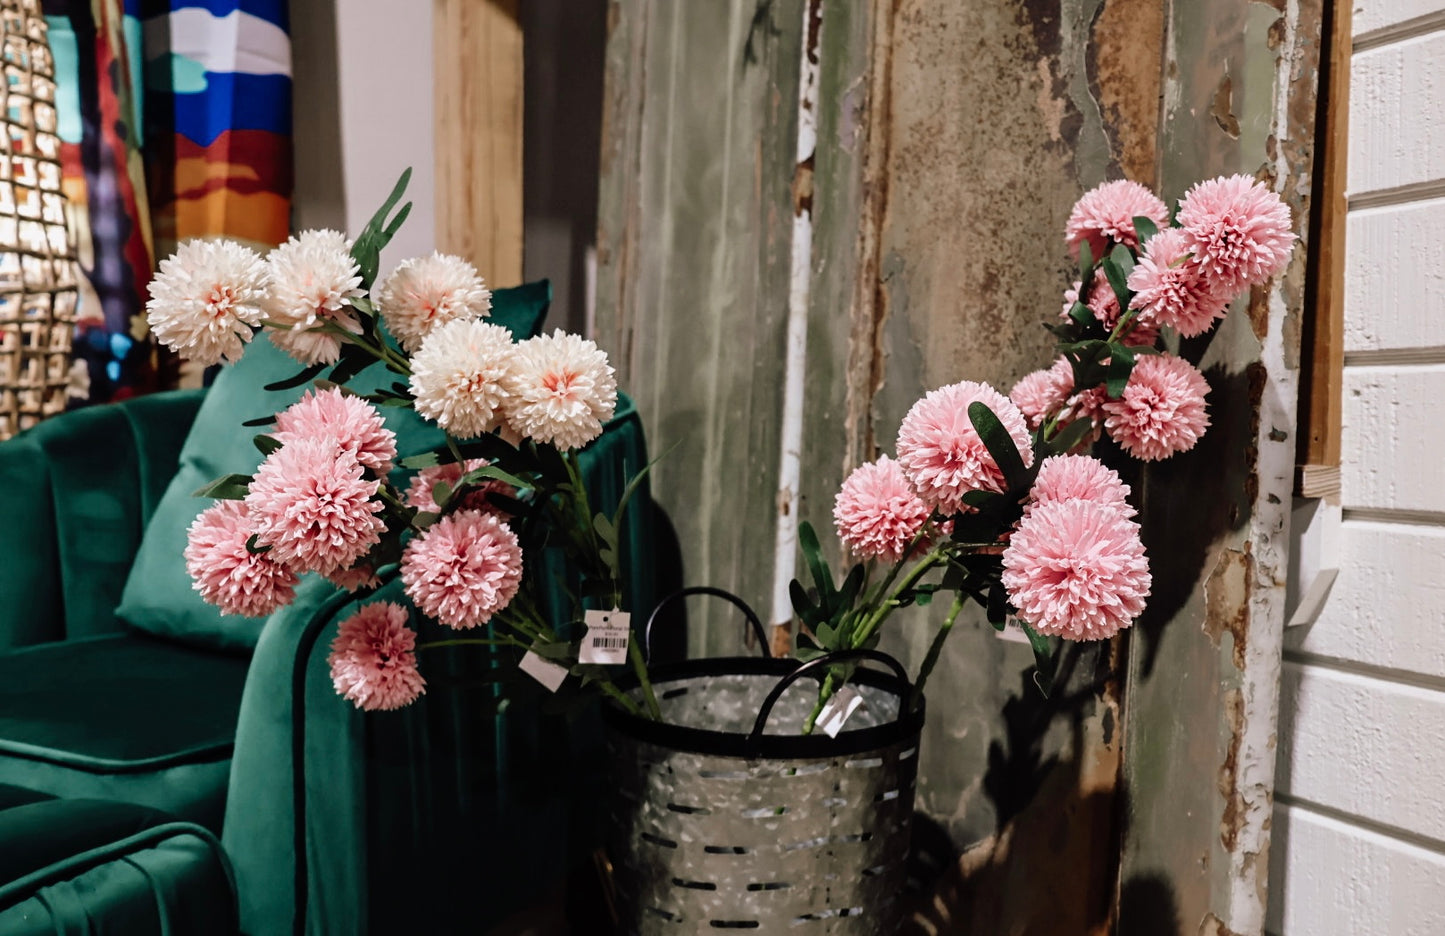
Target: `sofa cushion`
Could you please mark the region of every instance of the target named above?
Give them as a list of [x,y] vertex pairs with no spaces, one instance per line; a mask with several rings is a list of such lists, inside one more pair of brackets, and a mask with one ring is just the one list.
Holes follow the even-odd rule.
[[178,821],[163,812],[126,803],[82,799],[33,802],[0,811],[0,931],[11,936],[49,936],[56,933],[104,933],[110,936],[150,936],[157,933],[233,934],[238,931],[236,894],[228,862],[216,839],[203,828]]
[[195,649],[132,632],[101,637],[40,645],[0,654],[0,782],[57,796],[113,799],[146,805],[219,830],[247,661],[243,658]]
[[[262,459],[251,438],[265,429],[246,429],[240,423],[277,412],[303,395],[305,386],[285,391],[266,391],[263,386],[289,377],[301,370],[299,365],[265,339],[254,340],[240,361],[222,370],[211,387],[182,450],[180,466],[147,525],[116,615],[135,628],[189,644],[245,653],[254,649],[262,621],[256,619],[222,615],[194,591],[181,559],[191,521],[212,502],[192,493],[223,474],[252,474]],[[550,299],[550,285],[545,282],[494,292],[491,319],[523,338],[538,333]],[[441,443],[441,432],[408,409],[383,408],[387,424],[398,435],[398,448],[403,456],[427,450]],[[374,364],[350,383],[362,393],[393,382],[397,376]]]

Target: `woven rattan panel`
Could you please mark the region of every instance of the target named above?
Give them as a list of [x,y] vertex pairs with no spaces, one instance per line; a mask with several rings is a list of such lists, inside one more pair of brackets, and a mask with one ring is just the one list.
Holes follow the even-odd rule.
[[0,134],[0,439],[65,409],[77,295],[74,250],[67,233],[66,203],[61,191],[60,143],[55,98],[55,70],[39,0],[0,0],[0,53],[5,79],[4,129]]

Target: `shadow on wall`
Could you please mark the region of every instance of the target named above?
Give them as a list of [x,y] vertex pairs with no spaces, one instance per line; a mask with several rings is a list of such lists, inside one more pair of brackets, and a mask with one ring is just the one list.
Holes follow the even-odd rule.
[[341,132],[341,105],[338,86],[339,62],[337,43],[336,0],[311,0],[291,5],[291,27],[293,88],[300,92],[293,105],[294,186],[298,197],[293,199],[292,229],[328,228],[343,231],[347,230],[344,154]]

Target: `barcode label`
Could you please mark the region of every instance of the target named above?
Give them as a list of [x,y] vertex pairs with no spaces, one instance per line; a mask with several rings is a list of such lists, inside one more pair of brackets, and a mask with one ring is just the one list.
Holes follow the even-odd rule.
[[1004,629],[996,632],[996,636],[1001,640],[1029,645],[1030,643],[1028,636],[1025,632],[1017,619],[1010,617],[1006,622]]
[[592,610],[585,612],[584,621],[588,629],[579,653],[579,662],[587,664],[615,665],[625,663],[630,642],[630,614],[614,609],[610,611]]

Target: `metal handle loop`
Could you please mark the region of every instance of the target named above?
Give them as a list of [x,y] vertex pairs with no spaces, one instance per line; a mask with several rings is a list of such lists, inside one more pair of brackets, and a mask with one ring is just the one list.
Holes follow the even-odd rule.
[[906,671],[898,660],[886,653],[873,649],[858,648],[839,650],[824,654],[801,665],[779,680],[763,702],[752,730],[748,737],[748,743],[756,742],[762,735],[769,717],[776,703],[787,688],[798,679],[819,669],[851,659],[863,659],[875,661],[889,667],[903,684],[904,691],[899,694],[899,707],[895,723],[902,720],[908,708],[908,680]]
[[724,589],[708,586],[694,586],[681,589],[662,598],[653,609],[647,620],[645,627],[643,648],[645,661],[651,662],[651,635],[654,622],[660,611],[666,606],[676,601],[692,595],[703,595],[722,598],[733,604],[743,612],[757,639],[764,658],[771,658],[771,652],[765,629],[757,615],[745,601],[736,595]]

